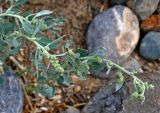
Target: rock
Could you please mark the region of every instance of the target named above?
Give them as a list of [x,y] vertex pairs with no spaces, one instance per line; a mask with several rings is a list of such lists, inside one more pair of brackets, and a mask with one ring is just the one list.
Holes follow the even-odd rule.
[[87,34],[87,44],[89,52],[97,51],[101,48],[103,48],[105,50],[106,54],[106,59],[109,59],[116,63],[120,64],[121,63],[125,61],[130,55],[136,46],[139,39],[139,23],[137,18],[134,14],[129,8],[119,5],[118,5],[103,12],[95,17],[89,27]]
[[18,78],[12,73],[14,72],[8,71],[6,72],[5,73],[5,74],[1,76],[5,81],[4,83],[0,84],[0,113],[22,113],[23,103],[24,98],[23,94],[23,90]]
[[129,71],[135,70],[136,71],[139,73],[143,73],[143,71],[138,61],[134,58],[129,58],[127,61],[122,64],[123,67]]
[[157,8],[159,1],[160,0],[132,0],[132,5],[131,5],[133,10],[141,20],[143,20],[147,18],[153,14]]
[[160,73],[155,73],[151,72],[153,73],[143,73],[137,76],[143,81],[151,83],[155,85],[155,89],[151,89],[146,91],[145,93],[145,97],[146,97],[144,102],[142,105],[141,101],[133,99],[131,96],[131,95],[133,91],[133,80],[131,79],[126,82],[116,93],[115,90],[115,83],[113,83],[109,85],[107,85],[100,89],[91,99],[82,110],[82,113],[160,113],[160,83]]
[[157,10],[157,11],[160,15],[160,2],[159,2]]
[[[155,89],[151,89],[146,91],[145,93],[145,97],[146,97],[144,102],[142,105],[141,101],[136,100],[132,98],[129,96],[123,100],[123,111],[119,112],[122,113],[160,113],[160,83],[159,85],[160,81],[160,73],[145,73],[138,76],[145,81],[146,81],[155,85]],[[130,87],[129,84],[128,87]]]
[[128,0],[110,0],[110,4],[113,6],[114,5],[126,5]]
[[141,29],[146,32],[151,31],[160,31],[160,15],[153,15],[149,17],[143,21],[141,25]]
[[77,109],[73,107],[69,107],[62,113],[79,113],[81,112]]
[[115,92],[115,83],[112,83],[114,84],[104,86],[104,87],[99,90],[91,99],[82,110],[82,113],[116,113],[122,110],[123,108],[122,103],[122,99],[127,95],[127,91],[126,87],[121,88],[119,91]]
[[159,58],[160,58],[160,32],[149,32],[143,39],[140,45],[140,54],[145,58],[151,60],[155,60]]

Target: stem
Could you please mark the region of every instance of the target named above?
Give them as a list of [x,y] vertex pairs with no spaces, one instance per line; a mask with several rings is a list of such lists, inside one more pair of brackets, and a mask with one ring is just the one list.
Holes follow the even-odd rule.
[[33,43],[38,47],[47,55],[50,54],[48,52],[44,47],[34,40],[34,38],[32,38],[23,34],[20,35],[20,36],[25,38]]
[[7,16],[17,18],[21,21],[23,17],[19,15],[13,14],[2,13],[1,15],[0,13],[0,17]]
[[[139,81],[143,86],[144,84],[142,80],[141,80],[137,77],[131,72],[130,72],[124,68],[120,66],[113,62],[112,61],[112,65],[117,68],[119,69],[128,75],[132,77],[134,78],[132,79],[135,79]],[[109,62],[111,60],[104,60],[105,62]]]
[[84,57],[79,58],[82,60],[95,60],[94,56],[88,56]]
[[67,52],[64,53],[55,55],[56,57],[60,57],[65,56]]

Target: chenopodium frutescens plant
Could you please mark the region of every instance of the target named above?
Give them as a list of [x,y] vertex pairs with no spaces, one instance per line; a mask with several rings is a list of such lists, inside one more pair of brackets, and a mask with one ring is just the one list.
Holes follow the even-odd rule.
[[[65,36],[60,37],[57,32],[59,30],[59,26],[66,21],[62,18],[55,18],[49,15],[53,12],[48,10],[43,10],[37,13],[32,13],[31,11],[21,14],[19,8],[17,7],[28,0],[20,0],[16,1],[10,0],[11,6],[6,10],[2,10],[0,14],[0,60],[4,62],[7,57],[11,55],[15,55],[18,52],[22,45],[22,39],[25,39],[31,42],[35,45],[34,56],[32,58],[32,62],[35,66],[36,70],[35,74],[38,81],[38,85],[37,86],[36,91],[39,92],[48,97],[52,97],[54,95],[55,87],[54,85],[49,84],[49,81],[53,81],[59,83],[63,83],[68,84],[72,83],[70,76],[71,73],[75,73],[81,80],[85,80],[86,75],[90,73],[90,70],[95,71],[99,71],[105,68],[109,69],[106,74],[108,74],[113,67],[119,69],[119,72],[117,74],[117,80],[116,91],[120,89],[124,82],[124,78],[123,74],[125,73],[129,75],[133,78],[134,88],[133,96],[142,100],[145,100],[144,94],[146,89],[153,88],[153,85],[142,81],[134,75],[136,75],[135,71],[130,72],[120,66],[109,60],[104,59],[105,53],[101,48],[99,51],[91,53],[84,49],[79,49],[73,50],[71,47],[71,41],[67,41],[59,50],[62,54],[52,54],[51,50],[53,51],[58,48],[60,48],[60,44],[57,43]],[[56,36],[55,41],[50,38],[46,37],[45,32],[49,31]],[[44,61],[45,58],[45,63]]]

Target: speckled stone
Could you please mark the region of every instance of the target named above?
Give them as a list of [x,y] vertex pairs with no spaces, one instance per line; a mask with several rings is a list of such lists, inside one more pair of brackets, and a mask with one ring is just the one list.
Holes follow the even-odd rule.
[[73,107],[69,106],[63,113],[79,113],[81,112],[77,109]]
[[120,90],[115,92],[115,89],[116,85],[114,82],[113,84],[107,85],[101,88],[90,100],[85,106],[82,110],[81,113],[117,113],[123,109],[122,103],[122,99],[123,99],[127,96],[128,96],[127,90],[128,90],[125,86],[120,89]]
[[82,110],[82,112],[80,113],[160,113],[160,73],[154,72],[151,73],[144,73],[138,74],[138,77],[142,80],[146,82],[152,83],[155,87],[156,88],[152,89],[146,90],[145,95],[145,100],[143,104],[141,103],[142,101],[137,100],[131,97],[134,88],[133,87],[133,80],[131,79],[126,82],[119,90],[115,92],[115,83],[110,84],[103,87],[95,94],[85,106]]
[[155,60],[160,58],[160,32],[149,32],[143,39],[140,45],[140,54],[145,58],[151,60]]
[[158,6],[159,0],[132,0],[132,5],[131,5],[133,10],[141,20],[143,20],[150,16],[154,13]]
[[18,77],[13,74],[13,72],[9,71],[8,71],[3,75],[2,76],[5,81],[4,83],[0,84],[0,113],[22,113],[23,103],[24,98],[23,94],[23,90],[18,78]]
[[124,6],[118,5],[115,6],[105,11],[95,17],[89,27],[87,34],[87,42],[88,50],[91,52],[99,50],[101,48],[103,48],[105,50],[106,54],[106,59],[109,59],[119,64],[125,61],[130,55],[136,46],[139,39],[139,23],[137,18],[135,14],[128,8]]

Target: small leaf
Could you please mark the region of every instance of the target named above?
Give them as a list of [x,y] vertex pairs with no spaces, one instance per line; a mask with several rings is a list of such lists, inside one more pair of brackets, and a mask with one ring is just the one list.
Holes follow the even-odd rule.
[[33,27],[29,21],[23,21],[22,23],[22,27],[25,32],[29,34],[33,34],[34,32],[34,28]]
[[62,77],[61,75],[57,81],[57,83],[61,84],[62,83],[67,85],[71,85],[69,84],[73,82],[72,81],[70,77],[66,75],[63,75]]
[[64,78],[65,77],[61,76],[57,79],[57,83],[60,84],[64,82]]
[[36,29],[35,27],[34,35],[36,35],[41,29],[44,23],[44,21],[43,20],[39,20],[36,24]]
[[13,38],[12,43],[12,44],[15,48],[19,46],[19,43],[16,38]]
[[116,83],[116,91],[115,92],[119,90],[123,85],[123,83]]
[[104,71],[105,66],[104,65],[97,62],[92,62],[91,65],[91,70],[97,73],[102,71],[103,69]]
[[35,14],[34,18],[35,16],[35,18],[38,17],[51,14],[53,12],[48,10],[47,10],[43,10]]
[[49,48],[52,49],[53,49],[57,48],[57,44],[55,43],[53,43],[53,41],[47,37],[39,37],[41,38],[37,39],[37,42],[41,45],[45,47],[46,46],[49,44]]
[[14,7],[15,5],[15,7],[20,5],[28,1],[29,0],[19,0],[15,3]]
[[7,13],[12,14],[16,14],[20,13],[20,10],[14,7],[13,7],[9,10],[7,10]]
[[65,43],[65,48],[69,48],[71,46],[73,42],[71,40],[67,40],[66,45]]
[[40,84],[42,85],[37,86],[36,90],[38,94],[39,93],[40,93],[45,96],[49,98],[53,97],[54,94],[56,89],[55,86],[47,86]]
[[80,54],[80,57],[84,57],[88,55],[88,50],[79,48],[78,49],[77,48],[75,52]]
[[16,26],[16,24],[8,22],[2,23],[4,22],[0,22],[0,34],[5,35],[9,33],[10,31],[14,30],[14,29]]
[[10,55],[14,55],[17,54],[20,48],[20,46],[19,46],[17,47],[16,47],[10,50],[9,53]]
[[0,40],[0,51],[2,51],[6,48],[7,44],[3,41]]
[[44,74],[43,75],[39,75],[38,77],[38,81],[42,82],[48,79],[48,75]]
[[23,14],[23,17],[27,17],[27,16],[32,14],[32,11],[31,10],[26,12]]

